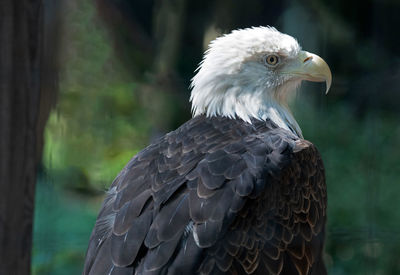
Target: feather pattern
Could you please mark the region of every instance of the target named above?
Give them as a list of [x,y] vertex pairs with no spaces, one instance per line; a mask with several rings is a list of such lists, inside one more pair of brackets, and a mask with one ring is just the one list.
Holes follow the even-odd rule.
[[136,155],[121,172],[114,182],[98,217],[99,221],[111,216],[110,225],[96,224],[92,234],[85,262],[84,274],[289,274],[326,274],[322,259],[322,254],[326,213],[326,190],[323,165],[318,152],[312,144],[279,127],[271,121],[254,120],[250,123],[225,117],[207,117],[199,115],[157,141]]

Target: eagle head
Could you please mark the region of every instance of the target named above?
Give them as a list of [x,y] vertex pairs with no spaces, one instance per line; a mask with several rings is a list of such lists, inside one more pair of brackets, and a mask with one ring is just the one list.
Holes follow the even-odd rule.
[[241,119],[251,124],[251,118],[262,120],[270,119],[279,126],[292,132],[302,137],[301,130],[291,113],[287,104],[287,95],[297,89],[303,80],[319,82],[326,82],[326,94],[330,88],[332,77],[329,67],[323,59],[316,55],[302,50],[296,39],[286,34],[281,33],[272,27],[255,27],[251,28],[235,30],[212,41],[192,80],[191,86],[192,90],[191,97],[193,115],[222,116]]

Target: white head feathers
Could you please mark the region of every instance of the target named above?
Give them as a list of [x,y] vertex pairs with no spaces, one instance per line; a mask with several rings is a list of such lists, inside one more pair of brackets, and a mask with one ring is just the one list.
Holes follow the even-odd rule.
[[282,63],[286,63],[297,57],[301,49],[297,41],[292,37],[282,33],[271,27],[255,27],[246,29],[236,30],[226,35],[220,37],[211,42],[198,69],[197,74],[193,77],[191,85],[192,90],[191,97],[193,116],[203,114],[210,116],[218,115],[233,118],[238,118],[251,123],[251,117],[262,120],[270,119],[281,127],[289,130],[301,136],[301,130],[288,109],[286,102],[286,94],[297,88],[302,80],[298,78],[294,78],[287,74],[281,74],[279,70],[280,66],[275,67],[267,66],[265,59],[269,54],[276,54]]

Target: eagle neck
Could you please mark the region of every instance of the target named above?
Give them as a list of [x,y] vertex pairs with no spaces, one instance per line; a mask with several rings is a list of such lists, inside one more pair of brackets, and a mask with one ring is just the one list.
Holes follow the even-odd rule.
[[287,86],[279,87],[272,91],[259,87],[249,87],[238,89],[238,85],[227,89],[223,92],[220,90],[215,91],[204,89],[201,92],[196,88],[192,92],[193,116],[204,115],[207,117],[219,116],[231,118],[238,118],[250,124],[252,119],[265,121],[270,120],[278,126],[291,132],[301,138],[303,138],[301,129],[291,113],[287,105],[286,96],[289,90]]
[[279,103],[274,100],[270,100],[259,109],[258,115],[256,119],[265,121],[266,120],[270,120],[278,126],[291,132],[297,136],[303,138],[301,129],[291,113],[288,107],[283,105]]

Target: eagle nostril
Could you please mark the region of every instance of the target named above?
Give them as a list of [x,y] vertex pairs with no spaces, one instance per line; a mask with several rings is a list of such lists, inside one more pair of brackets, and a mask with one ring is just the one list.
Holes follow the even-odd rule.
[[308,57],[305,59],[304,59],[303,63],[307,63],[306,62],[313,59],[313,58],[314,57],[310,56]]

